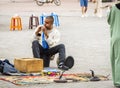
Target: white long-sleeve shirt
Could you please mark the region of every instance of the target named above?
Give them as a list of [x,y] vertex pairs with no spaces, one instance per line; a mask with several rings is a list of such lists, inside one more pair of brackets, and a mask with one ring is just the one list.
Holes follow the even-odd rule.
[[[45,36],[45,39],[47,42],[50,48],[58,44],[60,40],[60,33],[57,29],[53,28],[52,30],[47,30],[48,34],[49,37],[47,39]],[[35,30],[34,34],[33,34],[35,39],[39,40],[39,42],[42,46],[42,36],[38,37],[39,36],[36,36],[35,32],[39,29],[37,28],[41,26],[38,26]],[[40,33],[42,34],[42,30]]]

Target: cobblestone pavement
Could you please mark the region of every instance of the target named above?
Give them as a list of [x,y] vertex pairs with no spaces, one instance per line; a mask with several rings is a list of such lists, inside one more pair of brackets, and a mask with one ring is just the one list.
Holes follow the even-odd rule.
[[[36,5],[35,1],[31,0],[18,0],[14,3],[8,0],[1,0],[0,3],[0,54],[0,58],[5,58],[9,59],[13,64],[14,57],[32,57],[31,44],[31,36],[34,30],[35,29],[29,30],[28,27],[29,20],[29,16],[34,13],[35,15],[39,16],[44,12],[48,14],[52,13],[50,12],[55,12],[59,15],[60,27],[58,27],[58,28],[62,35],[61,36],[61,42],[65,44],[66,46],[66,52],[67,56],[72,55],[75,59],[75,66],[67,72],[65,73],[90,72],[89,70],[92,69],[98,74],[106,75],[110,74],[110,80],[108,81],[94,82],[86,82],[58,84],[53,83],[51,84],[39,84],[23,86],[17,86],[8,82],[2,81],[0,81],[0,88],[12,88],[10,87],[17,88],[113,88],[113,86],[111,78],[111,70],[109,56],[109,44],[110,40],[109,33],[109,25],[107,24],[106,9],[103,10],[103,16],[102,18],[96,17],[93,16],[93,11],[94,5],[93,3],[89,3],[88,13],[88,17],[82,18],[81,17],[81,12],[78,0],[61,0],[63,5],[59,6],[55,6],[54,4],[45,4],[41,7]],[[20,15],[22,19],[23,26],[23,30],[21,31],[9,31],[10,19],[16,13]],[[55,61],[51,61],[51,67],[55,67],[56,65],[56,61],[54,60]],[[110,4],[114,4],[112,3],[105,3],[102,5]]]

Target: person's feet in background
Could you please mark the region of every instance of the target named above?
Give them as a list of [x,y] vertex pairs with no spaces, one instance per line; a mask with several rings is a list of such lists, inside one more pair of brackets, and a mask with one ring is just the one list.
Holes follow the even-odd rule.
[[82,18],[85,17],[83,14],[81,16]]
[[86,14],[88,5],[88,0],[80,0],[81,9],[82,13],[81,17],[87,17],[89,15]]

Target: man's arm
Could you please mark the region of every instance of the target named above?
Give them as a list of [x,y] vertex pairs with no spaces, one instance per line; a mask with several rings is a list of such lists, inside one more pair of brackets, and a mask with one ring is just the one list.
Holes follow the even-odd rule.
[[39,39],[41,39],[40,35],[41,37],[42,28],[41,30],[42,26],[43,25],[39,25],[39,27],[38,25],[33,34],[33,39],[41,40]]
[[44,33],[46,37],[46,40],[49,36],[47,30],[44,25],[41,29]]
[[41,26],[39,26],[34,30],[36,30],[35,33],[36,36],[39,36],[41,34],[39,33],[41,30]]

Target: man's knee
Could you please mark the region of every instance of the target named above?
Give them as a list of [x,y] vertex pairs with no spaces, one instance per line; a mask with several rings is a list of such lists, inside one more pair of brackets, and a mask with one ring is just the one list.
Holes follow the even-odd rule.
[[34,40],[32,43],[32,46],[37,45],[39,44],[38,40]]
[[65,45],[63,44],[59,44],[60,49],[61,48],[65,48]]

